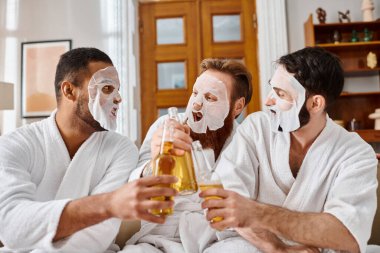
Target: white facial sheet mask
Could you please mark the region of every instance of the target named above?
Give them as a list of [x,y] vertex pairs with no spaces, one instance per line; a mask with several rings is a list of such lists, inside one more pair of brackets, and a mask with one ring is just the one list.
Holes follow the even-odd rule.
[[[116,117],[119,106],[118,103],[114,103],[115,100],[122,100],[119,92],[120,82],[118,77],[118,73],[115,67],[111,66],[100,70],[93,74],[90,81],[88,86],[89,98],[89,102],[88,104],[90,112],[94,118],[103,128],[111,131],[115,131],[117,126]],[[113,91],[109,94],[107,94],[102,91],[105,86],[113,86]]]
[[[194,89],[199,93],[197,94],[192,94],[187,105],[186,112],[187,123],[192,130],[196,133],[206,133],[207,128],[213,131],[223,127],[225,118],[228,116],[230,106],[228,97],[227,92],[226,84],[220,80],[210,75],[203,73],[197,79],[194,85]],[[216,97],[217,97],[217,101],[208,101],[204,95],[210,93]],[[202,117],[199,121],[195,121],[193,113],[201,113]],[[201,106],[201,110],[197,111],[192,107],[196,103]]]
[[[270,82],[272,89],[268,97],[275,100],[275,105],[268,106],[268,112],[270,116],[272,131],[278,132],[280,126],[283,132],[291,132],[297,130],[300,126],[299,117],[299,113],[305,101],[305,95],[306,91],[304,87],[295,79],[293,75],[287,72],[285,68],[281,65],[279,65],[274,74]],[[281,98],[278,95],[275,91],[274,88],[280,89],[286,92],[291,96],[292,100],[291,102]],[[270,110],[274,111],[275,113],[271,112]]]

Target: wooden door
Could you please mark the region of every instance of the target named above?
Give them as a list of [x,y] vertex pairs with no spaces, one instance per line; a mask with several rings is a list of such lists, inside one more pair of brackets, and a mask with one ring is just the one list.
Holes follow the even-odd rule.
[[252,99],[247,108],[247,113],[249,113],[260,110],[259,83],[258,70],[257,63],[258,59],[257,50],[257,29],[255,7],[255,1],[251,0],[206,0],[201,2],[202,56],[202,58],[228,58],[241,60],[252,73],[253,94]]
[[[166,114],[166,108],[173,106],[179,107],[180,111],[184,111],[192,91],[192,87],[198,74],[200,61],[207,57],[223,58],[230,58],[242,60],[253,74],[254,95],[248,109],[248,113],[256,111],[260,109],[257,69],[257,45],[255,21],[255,2],[250,0],[140,0],[139,14],[140,20],[140,53],[141,97],[141,134],[143,139],[152,123],[161,115]],[[229,30],[223,28],[226,23],[230,24]],[[240,32],[235,32],[237,25]],[[228,34],[232,32],[232,37]]]

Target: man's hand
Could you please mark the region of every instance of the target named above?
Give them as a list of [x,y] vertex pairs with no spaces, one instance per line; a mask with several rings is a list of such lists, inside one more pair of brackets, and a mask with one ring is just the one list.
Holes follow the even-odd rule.
[[[191,146],[192,140],[189,134],[190,134],[190,129],[187,125],[183,125],[178,122],[174,120],[168,120],[170,125],[171,124],[174,128],[174,134],[173,139],[174,149],[172,150],[173,154],[179,156],[184,155],[184,151],[189,151],[191,150]],[[163,126],[162,124],[155,132],[152,137],[151,146],[151,155],[153,161],[159,153],[162,139],[163,131]],[[170,133],[166,133],[167,135]]]
[[176,182],[177,178],[173,176],[165,175],[163,176],[152,176],[136,180],[126,184],[117,190],[111,193],[110,206],[109,210],[112,217],[116,217],[125,220],[144,220],[156,223],[164,223],[166,217],[157,216],[150,213],[149,210],[156,209],[164,209],[173,207],[174,201],[163,201],[151,200],[152,197],[163,196],[177,196],[177,191],[171,188],[165,187],[154,187],[155,185],[162,184],[172,184]]
[[[251,227],[252,223],[256,221],[256,219],[260,219],[260,214],[256,212],[256,205],[260,205],[254,201],[244,197],[234,192],[218,188],[213,188],[201,192],[200,197],[204,198],[208,197],[217,196],[221,197],[223,199],[211,199],[207,200],[202,203],[202,208],[204,209],[208,208],[207,217],[206,215],[207,220],[211,221],[214,217],[223,217],[223,220],[219,222],[215,222],[211,223],[211,227],[218,230],[223,230],[227,228],[240,228]],[[260,229],[259,224],[255,224],[257,228]]]
[[329,249],[352,252],[360,252],[358,243],[348,229],[334,216],[328,213],[311,213],[292,211],[284,208],[261,203],[244,197],[234,192],[221,189],[209,189],[200,193],[200,197],[204,197],[218,196],[223,199],[210,199],[203,202],[201,207],[209,209],[206,216],[207,220],[211,220],[215,217],[220,216],[224,218],[222,221],[211,223],[211,227],[218,230],[223,230],[227,228],[233,228],[238,231],[241,229],[249,228],[255,231],[265,230],[270,232],[279,237],[301,244],[301,246],[288,246],[285,252],[317,252],[318,248]]
[[156,201],[150,200],[151,197],[160,196],[174,196],[178,193],[172,188],[164,188],[152,187],[158,184],[171,184],[177,182],[177,177],[166,175],[164,176],[143,178],[127,184],[112,192],[105,193],[84,197],[80,199],[70,201],[65,207],[61,215],[56,234],[53,241],[57,241],[70,235],[82,229],[99,223],[110,218],[116,217],[125,220],[142,219],[152,222],[161,223],[165,222],[165,218],[156,216],[149,213],[150,209],[161,209],[172,207],[174,203],[171,201]]

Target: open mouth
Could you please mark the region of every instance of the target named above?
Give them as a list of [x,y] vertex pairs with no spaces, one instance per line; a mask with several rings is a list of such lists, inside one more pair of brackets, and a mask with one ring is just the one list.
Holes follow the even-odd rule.
[[200,112],[192,112],[193,116],[194,122],[198,122],[199,121],[203,118],[203,114]]
[[275,111],[271,109],[270,108],[270,112],[274,114],[275,115],[276,115],[276,111]]
[[112,116],[116,117],[117,113],[117,108],[112,108],[111,113]]

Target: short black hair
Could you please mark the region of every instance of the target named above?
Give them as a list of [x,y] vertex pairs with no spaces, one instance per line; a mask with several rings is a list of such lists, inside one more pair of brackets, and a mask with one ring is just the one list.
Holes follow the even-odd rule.
[[77,87],[80,86],[84,78],[88,72],[88,64],[91,62],[103,62],[108,63],[113,65],[112,61],[108,55],[100,50],[95,48],[77,48],[69,51],[65,53],[61,56],[56,69],[55,82],[55,90],[56,94],[57,104],[59,104],[62,95],[61,92],[61,85],[63,81],[68,81]]
[[304,87],[306,91],[306,98],[310,95],[322,95],[326,101],[326,106],[325,110],[332,105],[342,92],[344,84],[344,72],[339,58],[331,53],[320,47],[308,47],[281,57],[277,62],[285,67],[288,72],[294,74],[294,76]]

